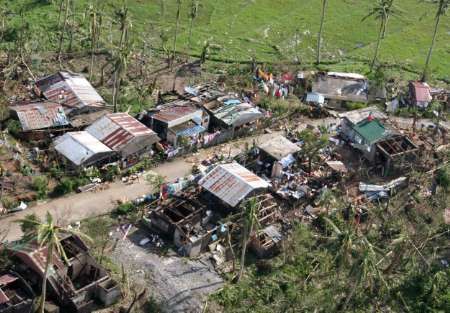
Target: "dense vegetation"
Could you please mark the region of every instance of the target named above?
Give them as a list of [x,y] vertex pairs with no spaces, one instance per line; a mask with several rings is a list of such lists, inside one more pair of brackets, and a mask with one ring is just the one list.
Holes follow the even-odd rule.
[[[430,182],[424,175],[414,174],[409,189],[398,194],[388,203],[366,207],[368,214],[364,219],[354,218],[356,211],[362,206],[352,206],[337,192],[327,200],[331,208],[329,217],[323,216],[311,224],[293,224],[294,231],[278,257],[271,261],[249,261],[247,276],[236,285],[229,285],[213,297],[223,307],[225,312],[420,312],[448,312],[450,308],[450,268],[447,260],[450,255],[450,227],[443,222],[442,212],[450,202],[447,180],[439,178],[442,183],[434,196],[424,196],[424,189]],[[441,169],[437,177],[447,177],[449,167]]]

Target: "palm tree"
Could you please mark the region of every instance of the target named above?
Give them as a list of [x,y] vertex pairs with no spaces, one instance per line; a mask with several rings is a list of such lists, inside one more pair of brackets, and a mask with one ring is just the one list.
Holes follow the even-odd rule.
[[60,238],[65,234],[73,234],[77,236],[91,241],[91,239],[85,235],[75,230],[62,227],[57,225],[51,214],[48,211],[44,222],[43,222],[36,218],[31,216],[18,221],[20,223],[26,226],[27,231],[24,235],[24,240],[31,242],[37,242],[40,249],[44,248],[46,250],[47,254],[44,274],[42,280],[42,292],[40,301],[40,312],[44,313],[47,288],[47,277],[48,279],[50,269],[53,263],[53,256],[58,255],[67,263],[69,262],[63,247],[60,242]]
[[374,68],[376,61],[377,61],[382,39],[385,37],[390,16],[395,15],[399,12],[394,5],[394,0],[378,0],[376,4],[372,9],[367,16],[366,16],[361,20],[363,21],[370,17],[374,17],[375,19],[380,21],[380,24],[378,34],[377,43],[373,59],[371,63],[370,70],[372,72]]
[[194,21],[197,17],[198,15],[199,3],[200,5],[199,0],[192,0],[191,4],[190,13],[190,20],[191,18],[190,24],[188,41],[189,45],[189,48],[191,48],[191,44],[192,32]]
[[177,0],[177,4],[176,21],[175,31],[173,45],[172,58],[171,56],[170,66],[171,70],[173,68],[173,64],[175,60],[176,54],[176,47],[178,34],[180,17],[181,5],[181,0]]
[[245,268],[245,259],[247,247],[250,237],[254,231],[254,228],[258,226],[258,219],[259,203],[257,202],[257,198],[253,197],[246,201],[243,205],[243,209],[244,211],[242,217],[242,247],[240,263],[240,269],[239,274],[237,279],[238,281],[242,278]]
[[[65,11],[63,20],[62,25],[60,28],[59,46],[58,49],[58,58],[60,66],[61,67],[62,66],[61,61],[62,47],[64,39],[64,34],[65,34],[68,23],[70,6],[70,1],[72,0],[66,0],[65,3]],[[61,4],[60,9],[64,8],[63,7],[61,2]],[[60,13],[61,15],[61,10]]]
[[95,61],[95,53],[98,43],[100,36],[100,29],[102,22],[102,16],[101,11],[96,4],[91,3],[87,9],[87,14],[89,17],[89,27],[91,58],[89,70],[89,80],[92,80],[94,63]]
[[116,19],[119,20],[120,30],[120,39],[117,47],[113,57],[114,78],[113,85],[113,101],[114,112],[117,112],[117,108],[118,94],[123,76],[126,72],[127,67],[128,63],[128,59],[131,52],[129,45],[129,29],[131,26],[131,22],[129,18],[128,12],[128,8],[125,3],[120,9],[115,12]]
[[429,69],[429,66],[435,43],[439,25],[441,17],[445,15],[449,7],[450,0],[437,0],[435,1],[438,5],[438,8],[435,17],[435,23],[433,35],[432,40],[426,60],[424,70],[422,76],[422,81],[426,81]]
[[328,0],[322,0],[322,8],[321,13],[320,26],[318,34],[317,45],[316,64],[320,64],[321,58],[321,50],[322,38],[322,34],[325,17]]

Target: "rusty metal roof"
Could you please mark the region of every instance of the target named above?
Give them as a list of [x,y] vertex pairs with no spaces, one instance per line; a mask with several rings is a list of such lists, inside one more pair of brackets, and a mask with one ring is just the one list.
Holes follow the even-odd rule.
[[[116,151],[121,150],[128,153],[130,149],[135,150],[142,147],[151,145],[159,141],[159,137],[150,129],[127,113],[111,113],[113,114],[108,114],[99,119],[86,129],[86,131],[110,148]],[[137,147],[132,143],[138,144],[138,147]]]
[[[169,124],[176,121],[180,123],[186,122],[191,119],[195,116],[202,113],[202,109],[195,106],[192,102],[183,100],[176,100],[178,101],[171,102],[158,107],[158,111],[154,112],[155,113],[150,112],[152,118]],[[175,125],[169,125],[170,127]]]
[[418,102],[430,102],[432,99],[430,86],[426,83],[417,81],[414,81],[410,82],[413,87],[414,92],[413,93],[414,100]]
[[55,127],[68,125],[69,122],[66,116],[63,108],[60,104],[46,101],[41,102],[29,103],[28,104],[12,106],[10,108],[11,111],[15,112],[19,120],[24,131],[36,130]]
[[241,200],[243,200],[252,190],[263,189],[269,187],[269,183],[256,175],[244,167],[237,163],[230,163],[216,166],[216,167],[200,180],[199,184],[204,188],[226,203],[233,207],[237,206]]
[[69,108],[82,108],[86,106],[95,107],[101,107],[105,105],[105,101],[98,93],[83,75],[67,72],[59,72],[37,81],[36,86],[46,99],[59,103]]

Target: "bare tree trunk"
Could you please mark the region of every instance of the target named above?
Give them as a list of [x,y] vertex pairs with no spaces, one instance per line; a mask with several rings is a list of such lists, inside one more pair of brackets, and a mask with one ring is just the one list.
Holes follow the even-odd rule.
[[227,241],[227,242],[229,246],[230,251],[232,255],[232,270],[234,274],[236,267],[236,266],[234,249],[233,249],[231,241],[231,236],[230,231],[228,228]]
[[45,270],[42,282],[42,291],[41,296],[40,311],[41,313],[45,313],[45,304],[47,288],[47,279],[50,267],[52,263],[53,253],[53,244],[49,244],[47,248],[47,257],[46,261]]
[[376,62],[378,58],[379,49],[381,44],[382,35],[383,35],[384,26],[384,22],[382,20],[380,23],[380,27],[378,35],[377,43],[374,56],[370,67],[370,71],[372,72],[374,68]]
[[171,59],[170,64],[170,68],[172,71],[173,67],[173,64],[175,60],[176,54],[176,46],[178,33],[180,17],[181,4],[181,0],[177,0],[177,4],[176,23],[174,38],[173,45],[173,50]]
[[421,80],[422,82],[426,81],[428,75],[429,67],[429,66],[435,43],[439,25],[440,21],[440,14],[437,14],[436,19],[432,41],[427,56],[424,69]]
[[322,7],[320,25],[319,31],[318,33],[316,57],[316,64],[320,64],[321,60],[321,52],[322,34],[325,17],[327,2],[327,0],[322,0]]
[[65,9],[64,21],[63,22],[63,27],[61,28],[59,42],[58,54],[58,58],[60,66],[60,69],[62,66],[61,59],[62,47],[64,38],[64,34],[66,30],[68,18],[70,4],[70,0],[66,0]]

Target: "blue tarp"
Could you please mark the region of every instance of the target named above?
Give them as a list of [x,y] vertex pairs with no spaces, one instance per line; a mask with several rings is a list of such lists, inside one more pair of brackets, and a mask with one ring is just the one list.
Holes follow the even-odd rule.
[[224,104],[227,105],[234,105],[241,104],[241,101],[237,99],[231,99],[224,101]]

